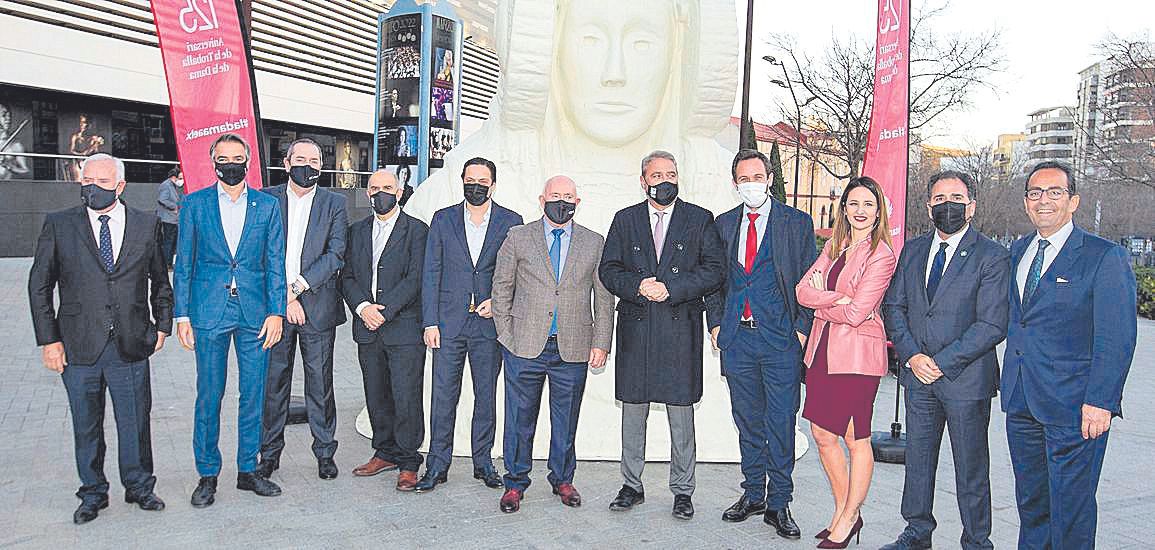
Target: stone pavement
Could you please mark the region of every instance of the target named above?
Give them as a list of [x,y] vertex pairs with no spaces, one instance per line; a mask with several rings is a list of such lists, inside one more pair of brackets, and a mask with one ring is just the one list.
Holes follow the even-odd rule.
[[[353,422],[363,403],[360,374],[347,330],[339,330],[335,377],[341,448],[335,457],[342,472],[335,481],[318,480],[306,425],[289,426],[281,470],[274,477],[286,494],[266,500],[234,489],[236,389],[231,380],[224,406],[221,444],[225,465],[216,504],[205,510],[192,509],[187,500],[197,480],[190,447],[195,374],[192,354],[180,349],[174,337],[153,360],[153,443],[159,494],[169,505],[162,513],[146,513],[126,504],[117,478],[114,423],[107,418],[108,450],[105,468],[112,485],[110,506],[95,522],[79,527],[71,523],[77,480],[66,396],[59,378],[42,367],[30,326],[26,286],[29,259],[0,259],[0,449],[0,547],[39,548],[210,547],[335,548],[387,547],[548,548],[607,547],[682,548],[813,548],[812,534],[824,527],[833,505],[814,450],[800,459],[795,471],[796,493],[792,508],[805,536],[798,542],[781,540],[756,517],[740,524],[722,523],[720,513],[740,495],[738,466],[733,464],[700,464],[697,471],[696,519],[686,523],[671,518],[666,464],[650,463],[645,474],[649,500],[631,513],[612,513],[606,508],[621,483],[617,462],[579,462],[575,483],[586,500],[580,509],[565,508],[549,492],[544,461],[535,463],[534,480],[519,514],[505,515],[498,510],[499,493],[472,480],[469,460],[457,460],[447,483],[428,495],[404,494],[394,491],[395,473],[356,479],[348,471],[369,456],[367,441],[355,433]],[[1155,485],[1150,478],[1155,446],[1155,405],[1148,396],[1155,387],[1155,323],[1140,319],[1139,350],[1127,385],[1126,418],[1114,424],[1099,493],[1099,547],[1108,549],[1147,548],[1155,537]],[[902,466],[878,464],[865,508],[862,547],[875,548],[893,539],[904,527],[898,509],[902,488]],[[996,403],[991,426],[994,521],[993,539],[997,547],[1013,547],[1017,538],[1017,518],[1003,420]],[[941,548],[955,547],[960,532],[949,449],[944,445],[938,478],[936,540]],[[877,401],[874,429],[886,430],[893,412],[894,380],[885,380]]]

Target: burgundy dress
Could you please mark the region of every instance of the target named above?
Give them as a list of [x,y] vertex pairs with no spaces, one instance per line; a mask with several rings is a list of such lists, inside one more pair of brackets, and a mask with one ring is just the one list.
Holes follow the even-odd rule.
[[[829,322],[824,327],[813,358],[813,364],[806,370],[806,399],[802,416],[823,429],[838,435],[846,435],[851,419],[855,427],[854,439],[870,438],[873,406],[881,377],[857,374],[832,374],[828,373],[827,351],[829,335]],[[830,268],[827,278],[827,290],[834,290],[839,276],[845,265],[845,256],[840,256]]]

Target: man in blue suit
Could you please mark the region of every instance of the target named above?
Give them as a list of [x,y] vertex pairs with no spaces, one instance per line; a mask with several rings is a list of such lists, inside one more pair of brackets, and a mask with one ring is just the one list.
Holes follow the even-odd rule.
[[754,150],[742,150],[735,156],[732,166],[732,179],[743,204],[717,217],[716,223],[726,246],[726,278],[721,290],[707,297],[707,321],[714,347],[721,350],[721,365],[730,390],[733,416],[739,432],[743,496],[722,514],[723,521],[739,522],[761,512],[765,523],[774,527],[779,537],[798,539],[801,533],[787,506],[792,501],[796,414],[799,409],[803,346],[813,320],[813,312],[798,305],[793,288],[817,258],[812,219],[808,215],[773,199],[769,194],[770,162],[764,154]]
[[285,445],[284,430],[288,418],[294,361],[299,344],[301,353],[307,419],[313,439],[312,449],[317,461],[319,478],[329,480],[337,478],[338,469],[333,458],[338,446],[336,439],[336,411],[333,387],[333,354],[336,328],[347,320],[338,287],[338,271],[343,267],[348,225],[345,196],[317,186],[322,165],[321,147],[311,139],[302,138],[290,143],[283,164],[289,175],[289,183],[264,190],[277,199],[284,227],[285,243],[285,270],[288,293],[283,338],[271,351],[266,383],[260,463],[257,471],[266,479],[280,467],[279,460]]
[[1008,251],[969,225],[977,209],[974,180],[964,172],[944,171],[931,177],[927,186],[927,208],[935,229],[906,243],[882,306],[883,318],[901,363],[900,379],[906,390],[906,423],[909,431],[901,512],[908,525],[896,541],[882,548],[886,550],[930,549],[936,522],[932,512],[939,453],[944,430],[948,430],[954,459],[957,501],[963,526],[960,546],[965,549],[991,549],[991,502],[988,433],[992,400],[997,392],[999,375],[996,345],[1006,337],[1010,264]]
[[286,307],[285,242],[278,200],[268,194],[249,191],[246,178],[250,156],[249,145],[236,134],[224,134],[215,140],[210,150],[219,182],[186,197],[180,221],[177,261],[174,270],[175,315],[181,344],[196,353],[197,381],[193,443],[197,469],[201,478],[190,500],[195,508],[213,504],[222,460],[218,446],[221,402],[225,391],[230,340],[235,348],[238,364],[240,398],[238,415],[237,488],[265,496],[279,496],[279,486],[256,474],[269,349],[280,340]]
[[1121,398],[1136,344],[1136,284],[1127,253],[1121,246],[1090,234],[1073,224],[1072,218],[1080,202],[1071,168],[1058,162],[1043,162],[1034,167],[1027,181],[1024,206],[1038,233],[1019,239],[1011,248],[1014,282],[1009,290],[1010,318],[1001,388],[1020,519],[1019,548],[1094,548],[1097,517],[1096,493],[1112,418],[1121,415]]
[[473,477],[491,488],[503,487],[501,478],[492,465],[491,454],[496,430],[496,386],[501,367],[501,355],[494,323],[490,297],[497,254],[510,228],[524,223],[520,215],[498,205],[491,199],[497,182],[495,163],[483,158],[473,158],[465,163],[462,174],[464,202],[435,212],[431,221],[424,260],[422,298],[425,345],[433,350],[433,374],[431,408],[430,444],[426,471],[415,487],[416,492],[430,491],[446,480],[452,456],[453,436],[465,362],[468,355],[474,398],[471,439],[472,447]]

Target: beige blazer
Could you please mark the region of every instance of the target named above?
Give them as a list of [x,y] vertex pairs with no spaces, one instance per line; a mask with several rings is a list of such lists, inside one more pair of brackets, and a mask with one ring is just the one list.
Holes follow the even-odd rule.
[[492,308],[499,342],[514,355],[524,358],[536,358],[544,350],[555,310],[558,317],[558,346],[562,361],[586,363],[592,347],[610,351],[613,332],[615,298],[602,284],[597,273],[604,241],[601,235],[575,223],[560,282],[556,280],[548,255],[542,218],[523,225],[512,227],[498,253],[493,281]]

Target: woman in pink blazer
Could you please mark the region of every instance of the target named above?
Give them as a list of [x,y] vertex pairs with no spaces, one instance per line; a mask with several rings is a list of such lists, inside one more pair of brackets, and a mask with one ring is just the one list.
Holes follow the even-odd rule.
[[[806,398],[803,416],[811,422],[812,433],[819,450],[820,459],[833,491],[835,510],[828,527],[815,537],[823,539],[817,548],[845,548],[864,526],[859,512],[868,492],[873,468],[873,457],[870,438],[873,404],[881,377],[887,372],[886,338],[879,307],[897,263],[890,242],[884,196],[877,182],[867,176],[851,180],[842,196],[832,236],[817,260],[796,287],[798,304],[815,310],[815,317],[804,359],[806,366]],[[841,436],[850,453],[849,465],[839,442]]]

